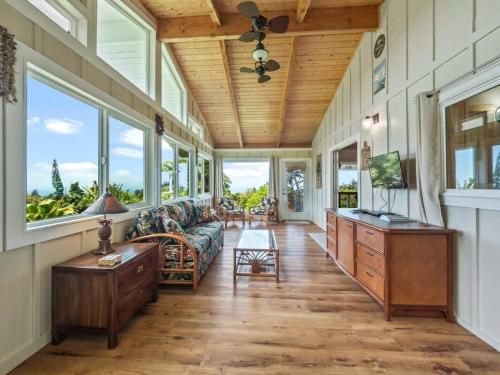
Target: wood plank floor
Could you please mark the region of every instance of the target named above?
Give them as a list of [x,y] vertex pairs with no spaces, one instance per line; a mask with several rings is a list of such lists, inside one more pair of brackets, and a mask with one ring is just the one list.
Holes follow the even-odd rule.
[[281,250],[281,283],[270,280],[240,278],[234,290],[232,282],[232,247],[240,229],[234,226],[226,231],[225,249],[217,258],[195,294],[186,289],[163,289],[159,301],[144,308],[121,332],[119,346],[113,350],[106,350],[106,336],[79,333],[71,336],[58,346],[48,345],[16,369],[13,374],[296,374],[500,374],[500,354],[457,324],[447,323],[444,319],[396,318],[391,322],[384,321],[381,310],[362,290],[342,273],[306,233],[321,231],[315,225],[273,224]]

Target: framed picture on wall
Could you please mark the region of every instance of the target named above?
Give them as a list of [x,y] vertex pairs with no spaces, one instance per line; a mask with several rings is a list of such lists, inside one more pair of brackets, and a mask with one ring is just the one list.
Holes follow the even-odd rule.
[[318,154],[316,157],[316,187],[317,189],[321,189],[322,187],[322,154]]
[[374,95],[381,91],[385,88],[386,84],[386,59],[384,59],[374,68],[373,73],[373,85]]

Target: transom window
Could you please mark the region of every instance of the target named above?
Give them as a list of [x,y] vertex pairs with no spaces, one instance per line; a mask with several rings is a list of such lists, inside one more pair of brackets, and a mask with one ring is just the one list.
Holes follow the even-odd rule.
[[151,37],[152,31],[127,12],[114,1],[108,0],[99,0],[97,3],[97,55],[100,57],[118,72],[140,89],[147,94],[150,90],[149,84],[150,70],[150,59]]
[[203,139],[203,128],[201,124],[192,117],[190,116],[188,116],[188,126],[192,131],[199,139]]
[[161,103],[164,108],[181,122],[185,124],[185,90],[169,56],[167,52],[164,49],[162,57],[162,86],[161,88],[162,92]]
[[446,107],[447,165],[447,187],[453,189],[500,189],[500,86],[497,86]]

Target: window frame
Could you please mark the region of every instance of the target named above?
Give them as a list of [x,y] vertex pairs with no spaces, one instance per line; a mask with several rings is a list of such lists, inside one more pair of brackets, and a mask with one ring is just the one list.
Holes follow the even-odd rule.
[[[203,125],[192,116],[188,114],[188,121],[187,119],[188,127],[191,131],[198,139],[203,140],[204,136],[204,129]],[[196,129],[198,130],[193,130],[194,127],[198,128]]]
[[160,66],[161,76],[161,80],[163,80],[164,73],[163,69],[164,63],[170,74],[173,78],[176,85],[180,88],[181,94],[181,119],[178,119],[175,115],[171,113],[169,109],[164,106],[163,99],[163,85],[160,81],[161,91],[160,89],[161,94],[159,100],[161,107],[167,111],[172,117],[184,126],[188,127],[187,95],[187,90],[181,75],[177,68],[172,55],[169,49],[162,43],[161,50],[161,62]]
[[438,105],[439,107],[440,145],[440,180],[439,184],[441,200],[444,205],[487,209],[500,211],[500,190],[496,189],[453,189],[447,187],[448,176],[447,151],[448,144],[446,124],[446,108],[468,98],[500,85],[500,64],[494,66],[488,66],[477,72],[469,78],[461,81],[447,89],[440,92]]
[[113,0],[99,0],[104,1],[129,20],[147,33],[146,50],[146,76],[145,80],[146,84],[145,90],[143,90],[133,82],[119,72],[115,67],[111,65],[98,54],[97,49],[98,12],[96,7],[95,20],[95,55],[100,61],[113,70],[113,71],[138,90],[153,99],[155,95],[155,52],[156,30],[153,28],[128,6],[123,2],[118,3],[117,1]]
[[[198,153],[198,157],[196,169],[196,196],[200,199],[209,198],[213,196],[213,158],[203,153]],[[204,166],[205,161],[209,161],[209,190],[207,193],[205,190],[205,164]],[[200,159],[202,162],[201,185],[201,193],[198,192],[198,163]]]

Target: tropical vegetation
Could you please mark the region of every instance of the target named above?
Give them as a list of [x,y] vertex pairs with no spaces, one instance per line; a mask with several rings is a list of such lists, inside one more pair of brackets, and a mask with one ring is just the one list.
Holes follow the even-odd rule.
[[247,189],[245,192],[231,193],[231,186],[232,182],[228,175],[223,174],[223,186],[224,196],[227,197],[232,198],[236,205],[242,207],[248,211],[252,207],[256,206],[260,204],[262,199],[268,196],[268,183],[265,184],[257,188],[255,187]]

